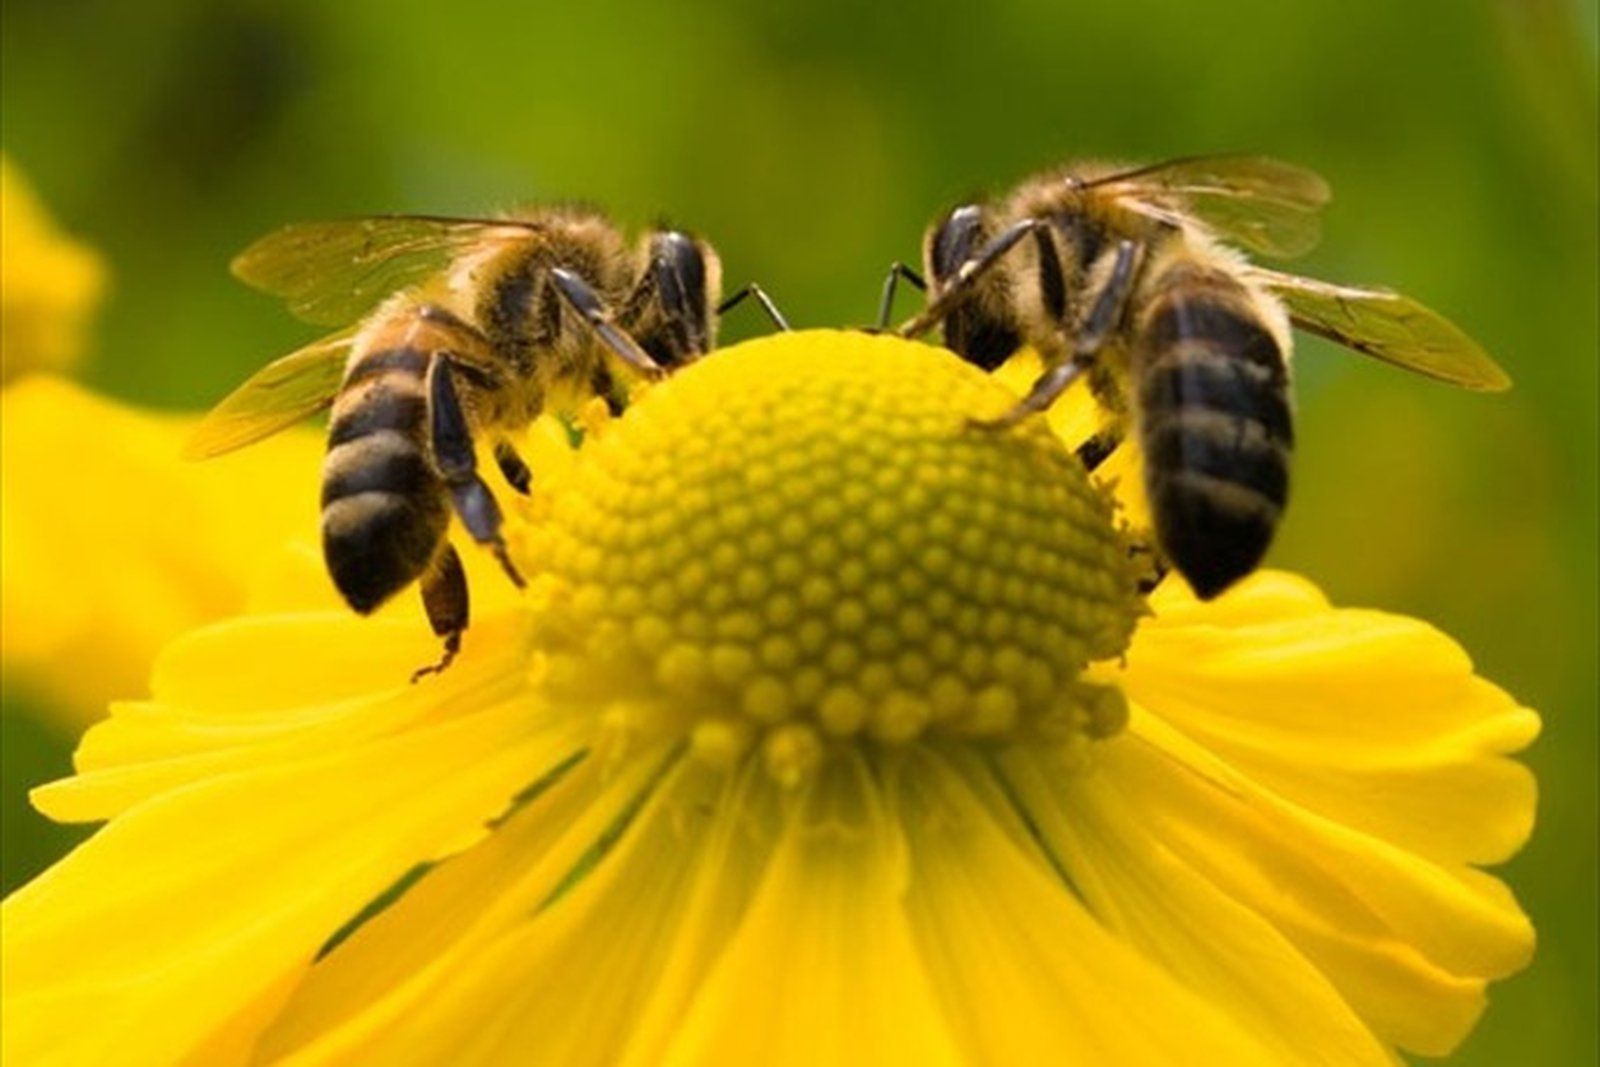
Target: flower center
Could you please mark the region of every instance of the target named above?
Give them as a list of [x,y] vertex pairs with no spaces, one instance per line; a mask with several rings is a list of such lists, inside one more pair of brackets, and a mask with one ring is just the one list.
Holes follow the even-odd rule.
[[545,682],[564,700],[595,700],[629,730],[682,730],[705,758],[733,760],[757,750],[780,780],[797,781],[840,738],[894,744],[937,735],[1062,743],[1115,732],[1126,713],[1118,693],[1079,680],[1086,663],[1122,652],[1140,608],[1127,551],[1112,523],[1111,506],[1041,419],[1003,433],[971,427],[969,417],[995,415],[1015,400],[1005,389],[946,351],[887,336],[811,330],[779,335],[721,350],[657,387],[588,446],[547,500],[525,550],[546,573],[535,585],[551,659]]

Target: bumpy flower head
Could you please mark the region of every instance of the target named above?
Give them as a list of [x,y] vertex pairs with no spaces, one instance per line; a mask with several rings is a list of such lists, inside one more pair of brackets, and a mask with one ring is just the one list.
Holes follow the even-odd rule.
[[[368,620],[342,609],[309,551],[276,572],[273,607],[180,637],[158,659],[148,700],[122,705],[84,737],[74,777],[35,791],[36,804],[61,820],[110,820],[92,840],[4,904],[5,1052],[14,1063],[751,1064],[1374,1064],[1452,1049],[1483,1011],[1487,983],[1527,962],[1533,931],[1502,884],[1478,868],[1514,853],[1532,826],[1533,779],[1508,757],[1535,736],[1538,718],[1475,674],[1461,649],[1422,622],[1332,606],[1303,579],[1261,572],[1209,604],[1172,579],[1142,599],[1130,555],[1142,505],[1083,473],[1059,431],[1091,422],[1087,397],[1070,394],[1053,418],[998,435],[968,425],[1004,409],[1016,394],[940,349],[863,334],[810,331],[734,346],[678,373],[571,455],[536,456],[536,496],[512,517],[511,548],[530,585],[520,598],[482,553],[467,552],[476,615],[456,664],[414,686],[405,680],[438,646],[412,597]],[[1102,469],[1137,470],[1125,447]]]
[[538,592],[552,681],[563,699],[643,732],[688,731],[696,753],[729,763],[756,747],[774,774],[793,785],[819,759],[828,740],[862,736],[885,744],[932,738],[1036,739],[1061,745],[1116,731],[1127,713],[1119,691],[1080,682],[1085,665],[1123,652],[1140,608],[1127,546],[1112,528],[1110,505],[1059,440],[1040,424],[1002,438],[964,428],[965,414],[1003,409],[1010,394],[951,355],[885,338],[813,337],[776,340],[742,356],[732,388],[727,367],[692,368],[594,445],[529,537],[525,554],[548,570]]

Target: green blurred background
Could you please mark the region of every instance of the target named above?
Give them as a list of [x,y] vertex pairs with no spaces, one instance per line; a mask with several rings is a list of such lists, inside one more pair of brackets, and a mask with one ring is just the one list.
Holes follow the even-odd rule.
[[[227,276],[229,254],[286,220],[388,211],[477,213],[553,197],[594,199],[634,225],[666,216],[717,241],[732,286],[759,279],[798,325],[854,324],[870,319],[886,264],[916,257],[922,226],[951,200],[1076,154],[1148,159],[1217,149],[1268,152],[1315,167],[1336,189],[1323,244],[1302,266],[1313,276],[1395,285],[1446,312],[1483,340],[1518,380],[1507,397],[1459,394],[1303,339],[1297,366],[1301,428],[1295,500],[1273,558],[1317,578],[1336,599],[1422,615],[1459,637],[1485,673],[1545,713],[1546,733],[1530,754],[1544,796],[1536,838],[1506,872],[1542,932],[1533,968],[1495,989],[1490,1013],[1459,1058],[1473,1064],[1596,1062],[1596,15],[1594,3],[1182,0],[926,2],[897,9],[831,0],[808,4],[691,0],[669,5],[456,3],[7,0],[3,9],[3,144],[68,230],[103,251],[115,277],[82,378],[139,404],[198,408],[310,332]],[[69,740],[12,684],[4,720],[4,888],[26,880],[71,840],[25,810],[24,787],[65,771]],[[723,331],[729,340],[766,329],[742,308]]]

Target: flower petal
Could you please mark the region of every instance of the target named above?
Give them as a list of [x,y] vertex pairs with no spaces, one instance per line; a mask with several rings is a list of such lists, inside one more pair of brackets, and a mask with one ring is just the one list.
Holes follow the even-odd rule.
[[437,640],[425,626],[398,620],[371,620],[340,614],[249,617],[201,629],[172,644],[156,664],[153,701],[114,705],[112,716],[88,730],[75,757],[79,775],[35,789],[34,804],[61,822],[105,819],[152,795],[226,772],[293,762],[449,717],[459,709],[488,707],[522,690],[526,671],[527,625],[517,612],[479,622],[461,656],[447,674],[413,685],[407,681],[413,668],[437,656]]
[[[592,757],[514,812],[484,843],[438,869],[315,966],[262,1046],[262,1058],[297,1063],[440,1063],[476,1057],[481,1062],[514,1062],[536,1047],[549,1063],[612,1063],[629,1030],[621,1019],[602,1024],[597,1012],[627,1012],[649,989],[655,970],[637,955],[650,951],[650,924],[671,916],[675,874],[685,864],[676,849],[688,842],[673,828],[686,795],[671,796],[671,782],[656,787],[665,754],[638,757],[610,776]],[[596,860],[596,844],[622,832],[613,852]],[[628,923],[644,925],[638,937],[626,934]]]
[[904,845],[861,758],[851,753],[814,781],[788,820],[780,844],[742,924],[699,991],[662,1064],[787,1064],[848,1063],[938,1065],[962,1062],[922,968],[901,902],[907,873]]
[[1537,715],[1473,674],[1471,663],[1459,646],[1423,622],[1373,611],[1330,608],[1312,586],[1288,575],[1257,574],[1214,603],[1202,607],[1177,583],[1168,583],[1152,602],[1157,616],[1139,629],[1121,681],[1131,697],[1238,770],[1303,808],[1448,864],[1499,862],[1517,851],[1531,832],[1536,787],[1530,770],[1505,756],[1528,745],[1540,729]]
[[895,777],[894,792],[913,867],[907,907],[924,960],[968,1063],[1001,1065],[1043,1063],[1140,1064],[1203,1063],[1277,1063],[1266,1049],[1202,996],[1188,991],[1101,926],[1034,850],[1024,851],[1027,832],[976,760],[965,756],[961,772],[941,758],[928,756],[910,761]]
[[1382,1039],[1428,1056],[1447,1052],[1464,1037],[1482,1011],[1485,980],[1512,972],[1526,964],[1533,947],[1532,927],[1497,881],[1469,867],[1445,867],[1295,806],[1233,770],[1137,705],[1127,734],[1104,744],[1098,754],[1100,772],[1115,782],[1155,839],[1237,900],[1261,914],[1317,966]]
[[1006,779],[1099,921],[1196,993],[1225,1011],[1246,1030],[1271,1046],[1282,1063],[1329,1065],[1391,1064],[1392,1057],[1309,960],[1257,913],[1230,897],[1146,831],[1143,812],[1121,795],[1110,775],[1077,773],[1046,753],[1015,748],[1000,760]]
[[126,812],[44,875],[3,903],[7,1054],[20,1062],[165,1064],[192,1050],[305,962],[340,924],[412,866],[459,848],[570,743],[568,737],[529,736],[529,709],[513,703],[325,756],[222,775],[156,797]]

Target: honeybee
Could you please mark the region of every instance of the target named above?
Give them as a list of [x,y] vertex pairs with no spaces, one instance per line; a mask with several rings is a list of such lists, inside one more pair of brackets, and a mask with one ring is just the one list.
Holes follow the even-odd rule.
[[1254,266],[1239,249],[1282,259],[1303,254],[1317,242],[1320,211],[1331,195],[1325,181],[1308,170],[1261,156],[1188,157],[1132,169],[1084,162],[1035,175],[998,201],[960,204],[935,222],[924,236],[925,279],[897,262],[885,283],[879,326],[886,325],[899,278],[929,291],[924,309],[897,332],[914,337],[941,323],[946,346],[984,370],[994,369],[1025,344],[1037,348],[1048,367],[1014,409],[983,426],[1002,429],[1045,409],[1082,374],[1107,413],[1107,426],[1079,450],[1090,470],[1113,450],[1131,426],[1141,446],[1157,546],[1203,599],[1213,598],[1260,564],[1287,501],[1293,428],[1290,380],[1291,325],[1367,355],[1469,390],[1508,389],[1511,380],[1470,337],[1436,313],[1393,291],[1326,283]]
[[269,364],[222,401],[200,423],[186,450],[191,459],[216,456],[262,439],[324,409],[332,408],[321,495],[323,555],[333,582],[351,608],[365,615],[417,580],[428,619],[444,645],[441,659],[412,677],[444,669],[456,655],[469,620],[468,589],[460,558],[445,534],[452,511],[475,541],[492,551],[512,583],[524,583],[503,542],[501,509],[477,469],[475,439],[492,440],[495,463],[515,491],[528,493],[532,474],[507,437],[546,410],[567,411],[597,394],[616,412],[626,400],[625,375],[655,379],[712,349],[719,315],[748,295],[754,294],[781,328],[788,328],[759,287],[751,285],[720,305],[721,263],[707,242],[673,228],[648,232],[632,248],[611,221],[589,209],[560,207],[495,219],[389,216],[290,225],[253,244],[232,262],[233,273],[247,284],[283,298],[299,319],[342,329]]

